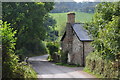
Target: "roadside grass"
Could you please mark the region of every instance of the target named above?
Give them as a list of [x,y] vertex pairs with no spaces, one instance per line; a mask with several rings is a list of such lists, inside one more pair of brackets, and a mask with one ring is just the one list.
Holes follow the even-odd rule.
[[[104,78],[99,74],[95,74],[95,73],[90,71],[89,69],[85,67],[83,71],[84,71],[96,77],[96,78]],[[103,79],[103,80],[104,80],[105,79]]]
[[80,65],[70,64],[58,63],[54,63],[57,65],[69,67],[80,67]]

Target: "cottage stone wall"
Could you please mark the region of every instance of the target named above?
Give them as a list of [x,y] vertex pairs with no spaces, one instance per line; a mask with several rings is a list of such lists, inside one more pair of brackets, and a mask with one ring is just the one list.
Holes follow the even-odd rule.
[[67,38],[68,49],[69,53],[72,53],[72,47],[73,35],[73,30],[71,26],[71,23],[67,23],[66,38]]
[[[91,45],[91,42],[81,42],[76,35],[76,34],[73,35],[72,52],[71,53],[68,53],[68,61],[69,63],[78,64],[81,66],[85,65],[85,61],[86,61],[85,59],[89,52],[90,53],[93,49]],[[84,43],[84,47],[83,47],[83,43]],[[84,53],[83,53],[84,50]],[[83,54],[84,54],[84,57]],[[84,48],[84,49],[83,48]]]
[[83,59],[82,61],[83,57],[83,44],[78,38],[76,35],[77,34],[74,34],[73,39],[73,52],[72,52],[74,55],[75,56],[72,62],[76,64],[78,64],[82,66],[82,65],[83,61],[82,63]]
[[73,31],[71,27],[71,25],[72,24],[68,23],[66,25],[66,34],[62,42],[62,46],[63,52],[68,51],[69,51],[70,54],[72,51],[72,44],[73,38],[72,34],[73,36]]
[[[84,53],[86,58],[87,56],[91,51],[93,51],[93,46],[92,48],[91,42],[84,42]],[[85,58],[85,63],[86,61],[86,60]]]
[[[90,53],[93,49],[91,45],[91,42],[85,42],[81,42],[76,35],[76,33],[75,35],[72,31],[73,34],[69,34],[68,36],[67,33],[62,42],[62,46],[63,52],[68,51],[68,63],[76,64],[80,64],[78,65],[83,66],[85,64],[86,60],[85,59],[89,52]],[[84,43],[84,47],[83,48],[83,43]],[[82,55],[84,54],[84,56]],[[83,52],[84,50],[84,53]]]
[[68,50],[68,40],[66,36],[65,36],[62,42],[61,41],[61,45],[63,52],[64,52]]
[[83,42],[79,40],[72,27],[72,24],[76,23],[75,22],[75,14],[74,13],[70,13],[69,15],[68,13],[68,23],[66,25],[66,32],[63,39],[61,44],[63,52],[66,52],[67,50],[68,54],[68,63],[79,64],[81,66],[83,66],[85,63],[85,58],[90,51],[92,51],[92,46],[91,48],[90,42]]

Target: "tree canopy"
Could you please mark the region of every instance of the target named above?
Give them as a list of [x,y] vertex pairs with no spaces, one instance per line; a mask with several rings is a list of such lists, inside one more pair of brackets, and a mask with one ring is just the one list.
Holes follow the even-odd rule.
[[115,56],[119,54],[120,50],[120,40],[119,42],[120,38],[120,2],[116,2],[112,3],[108,2],[103,2],[105,3],[99,3],[101,4],[97,5],[95,14],[92,22],[86,27],[93,36],[94,38],[93,45],[95,49],[95,53],[97,53],[103,57],[103,58],[108,59],[115,59]]
[[49,16],[48,14],[53,8],[54,3],[50,2],[30,2],[32,3],[26,2],[11,2],[13,3],[8,2],[4,2],[2,5],[3,11],[3,21],[7,21],[7,22],[11,23],[11,28],[12,26],[13,30],[17,30],[17,34],[15,36],[17,37],[16,46],[16,53],[18,53],[28,55],[29,53],[31,54],[46,53],[46,51],[43,43],[41,42],[46,39],[47,30],[48,26],[45,26],[45,22],[47,21]]
[[2,27],[0,29],[1,33],[2,31],[1,37],[2,35],[2,68],[3,66],[2,71],[2,79],[11,78],[9,79],[16,78],[23,78],[23,80],[26,80],[26,78],[37,78],[35,71],[29,66],[27,65],[24,64],[26,63],[20,63],[18,62],[19,60],[18,56],[16,56],[14,51],[15,47],[16,37],[14,37],[14,36],[16,32],[17,31],[13,31],[13,30],[14,29],[9,26],[11,25],[6,22],[3,22]]

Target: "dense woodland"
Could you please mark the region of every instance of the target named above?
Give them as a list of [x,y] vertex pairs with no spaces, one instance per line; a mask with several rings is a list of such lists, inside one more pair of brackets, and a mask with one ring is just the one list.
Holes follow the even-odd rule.
[[[2,28],[0,28],[2,36],[2,53],[3,63],[2,61],[3,67],[3,75],[2,73],[3,78],[22,78],[26,79],[29,78],[34,79],[38,76],[36,76],[36,72],[32,69],[30,65],[28,65],[24,62],[23,61],[25,56],[34,56],[48,53],[49,54],[49,58],[47,58],[51,61],[57,62],[62,61],[62,63],[66,64],[67,62],[67,55],[61,51],[59,41],[58,43],[57,39],[59,36],[59,31],[55,29],[56,27],[56,21],[51,17],[49,13],[61,13],[71,11],[75,11],[79,12],[80,11],[84,12],[91,13],[95,12],[94,16],[91,22],[85,24],[85,27],[93,37],[94,40],[92,44],[94,48],[94,51],[88,55],[86,62],[86,70],[93,72],[107,78],[112,77],[119,77],[118,72],[118,66],[115,68],[113,68],[113,62],[115,62],[119,61],[120,49],[120,2],[116,2],[112,3],[107,2],[101,3],[95,7],[96,3],[60,3],[44,2],[20,3],[16,2],[12,3],[6,2],[2,4]],[[99,62],[98,66],[95,65]],[[54,6],[55,4],[55,8],[54,10]],[[111,73],[111,75],[109,74],[107,73]],[[54,58],[59,57],[56,59]],[[59,61],[54,61],[57,60]]]
[[[52,13],[61,13],[74,11],[75,12],[81,12],[90,13],[94,13],[95,7],[99,2],[84,2],[80,3],[72,2],[56,2],[54,8],[51,12]],[[73,8],[73,6],[74,6],[74,7]]]
[[[39,2],[27,3],[19,3],[15,2],[9,3],[11,2],[4,2],[6,3],[2,3],[2,11],[3,9],[2,16],[2,29],[1,27],[2,35],[2,47],[3,69],[2,74],[3,78],[36,78],[36,74],[32,68],[31,69],[30,65],[26,65],[26,63],[22,62],[24,60],[24,56],[27,56],[45,54],[47,50],[46,49],[44,44],[43,43],[44,40],[48,38],[47,37],[49,34],[49,32],[52,32],[53,25],[54,23],[55,21],[51,19],[51,18],[48,13],[53,9],[53,7],[54,3],[45,3]],[[52,20],[52,21],[48,21],[48,20]],[[50,22],[54,22],[52,23]]]
[[47,35],[49,35],[52,37],[53,37],[51,33],[51,36],[49,33],[50,32],[56,32],[54,31],[53,30],[53,29],[55,22],[49,15],[48,13],[53,9],[53,3],[3,3],[3,17],[2,19],[4,23],[6,20],[9,24],[10,22],[10,24],[14,31],[16,31],[15,37],[17,37],[16,44],[15,49],[16,47],[15,53],[16,51],[16,54],[22,55],[20,54],[28,55],[32,53],[33,54],[39,54],[41,51],[41,55],[42,54],[46,53],[45,46],[42,42],[43,41],[47,38]]

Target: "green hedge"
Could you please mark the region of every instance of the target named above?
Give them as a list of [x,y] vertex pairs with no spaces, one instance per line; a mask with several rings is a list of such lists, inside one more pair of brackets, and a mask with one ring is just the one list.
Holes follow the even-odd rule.
[[[10,78],[19,78],[17,80],[21,79],[22,77],[22,80],[36,80],[37,79],[37,75],[35,71],[34,71],[30,65],[26,65],[28,64],[24,62],[18,63],[18,57],[13,53],[6,53],[4,56],[4,61],[2,63],[2,68],[3,66],[2,71],[2,77],[3,79]],[[32,79],[33,78],[35,79]]]
[[112,61],[104,59],[104,60],[99,56],[95,54],[91,54],[93,53],[89,54],[86,58],[86,66],[85,68],[88,72],[89,71],[98,76],[104,78],[118,78],[118,73],[119,71],[118,66],[118,62],[116,61]]
[[48,42],[46,46],[47,48],[48,53],[49,55],[48,60],[51,61],[55,62],[57,60],[55,58],[59,55],[57,55],[59,48],[59,44],[56,42]]
[[[2,33],[2,79],[5,80],[14,80],[11,78],[18,78],[15,80],[32,80],[34,79],[32,78],[37,79],[37,75],[35,71],[32,69],[30,65],[26,65],[28,64],[22,62],[22,63],[17,62],[19,61],[19,59],[17,55],[16,56],[14,51],[15,49],[16,38],[13,37],[15,37],[14,34],[15,36],[15,31],[13,31],[13,30],[10,25],[11,24],[7,24],[7,22],[5,22],[2,24],[2,28],[0,28],[0,30]],[[8,77],[9,78],[11,79],[7,79]]]

